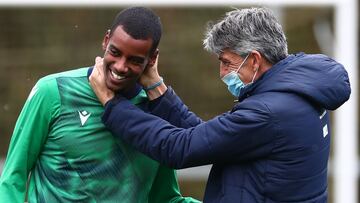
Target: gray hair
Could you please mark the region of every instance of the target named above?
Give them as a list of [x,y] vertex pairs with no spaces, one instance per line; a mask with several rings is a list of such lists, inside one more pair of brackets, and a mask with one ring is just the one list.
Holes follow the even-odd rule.
[[260,52],[270,63],[274,64],[283,59],[288,55],[287,43],[285,35],[281,26],[271,11],[266,8],[252,8],[248,9],[237,9],[226,13],[226,16],[219,22],[214,25],[208,27],[203,43],[206,50],[213,53],[218,54],[223,50],[227,48],[242,56],[246,55],[253,50]]

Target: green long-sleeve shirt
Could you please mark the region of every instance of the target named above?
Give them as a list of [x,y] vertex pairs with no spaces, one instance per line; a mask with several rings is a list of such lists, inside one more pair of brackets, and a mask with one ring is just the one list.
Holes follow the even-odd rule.
[[[3,172],[0,178],[0,202],[13,203],[25,201],[26,183],[30,174],[28,189],[28,202],[113,202],[136,203],[152,202],[156,203],[169,202],[198,202],[194,199],[181,197],[177,183],[175,171],[166,167],[136,151],[131,147],[116,139],[107,131],[101,121],[103,109],[89,85],[87,76],[88,68],[82,68],[76,70],[50,75],[39,80],[32,90],[23,108],[16,124],[10,144]],[[147,101],[146,95],[143,91],[130,100],[135,104],[140,104]]]

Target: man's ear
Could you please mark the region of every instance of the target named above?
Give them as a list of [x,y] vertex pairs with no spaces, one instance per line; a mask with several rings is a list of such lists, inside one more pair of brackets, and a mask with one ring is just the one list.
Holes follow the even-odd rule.
[[253,56],[251,62],[251,64],[253,68],[254,72],[258,70],[258,69],[261,65],[262,64],[264,59],[262,55],[261,56],[260,52],[256,51],[252,51],[251,54]]
[[103,51],[105,51],[108,45],[110,38],[110,30],[107,30],[104,37],[102,44]]
[[159,49],[156,49],[152,55],[150,56],[149,61],[147,66],[151,66],[150,67],[154,65],[156,61],[159,54]]

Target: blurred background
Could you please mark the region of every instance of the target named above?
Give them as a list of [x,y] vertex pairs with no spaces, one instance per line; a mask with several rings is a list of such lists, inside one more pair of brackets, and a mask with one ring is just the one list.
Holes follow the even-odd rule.
[[[38,79],[48,74],[93,65],[95,56],[103,55],[101,45],[105,32],[110,26],[114,17],[123,7],[117,6],[97,8],[91,7],[8,7],[0,7],[0,132],[0,174],[7,151],[14,125],[24,103],[31,89]],[[228,6],[220,7],[190,7],[186,6],[166,7],[150,6],[161,18],[163,25],[163,35],[160,45],[160,53],[159,70],[166,83],[174,88],[190,109],[206,120],[230,109],[233,105],[234,98],[229,94],[219,77],[217,57],[203,50],[202,42],[208,21],[216,21],[232,8]],[[323,6],[311,7],[305,6],[271,7],[282,23],[288,39],[289,53],[303,52],[310,53],[324,53],[334,57],[334,47],[332,42],[334,37],[334,8]],[[210,166],[178,171],[180,185],[183,195],[202,199]],[[333,174],[330,166],[329,179],[329,187],[330,197],[329,202],[333,202],[332,198],[333,190]],[[357,91],[358,87],[352,87]]]

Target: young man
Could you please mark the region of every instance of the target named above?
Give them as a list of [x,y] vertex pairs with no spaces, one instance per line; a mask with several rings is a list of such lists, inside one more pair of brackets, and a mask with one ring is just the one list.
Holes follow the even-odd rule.
[[[130,203],[139,202],[197,202],[196,200],[181,197],[177,183],[175,171],[164,166],[138,152],[121,141],[116,140],[105,128],[100,119],[104,109],[89,85],[88,77],[93,69],[88,67],[61,73],[50,75],[39,80],[32,90],[17,121],[0,181],[0,202],[24,202],[27,182],[29,177],[28,193],[27,202],[126,202]],[[108,88],[127,97],[133,104],[141,107],[146,106],[147,98],[145,93],[136,83],[146,66],[154,64],[157,54],[157,49],[161,36],[161,26],[160,19],[149,9],[138,7],[133,7],[120,12],[115,19],[111,28],[104,37],[103,43],[105,70],[105,82]]]
[[309,55],[302,53],[288,56],[286,38],[281,27],[270,10],[263,8],[252,8],[231,11],[219,22],[209,29],[204,42],[206,49],[216,54],[220,61],[220,76],[232,94],[239,100],[230,111],[205,122],[192,113],[176,95],[172,89],[167,87],[157,73],[156,66],[147,69],[141,80],[151,101],[151,114],[147,114],[135,107],[125,98],[118,95],[112,99],[112,94],[103,83],[101,71],[104,67],[99,59],[90,81],[101,102],[105,104],[105,112],[102,118],[104,123],[114,134],[149,156],[171,167],[182,168],[209,164],[213,164],[205,193],[204,202],[218,202],[265,203],[292,202],[297,203],[310,202],[323,203],[327,202],[327,167],[330,148],[331,127],[328,110],[334,110],[343,104],[349,98],[351,90],[347,73],[343,66],[325,55]]

